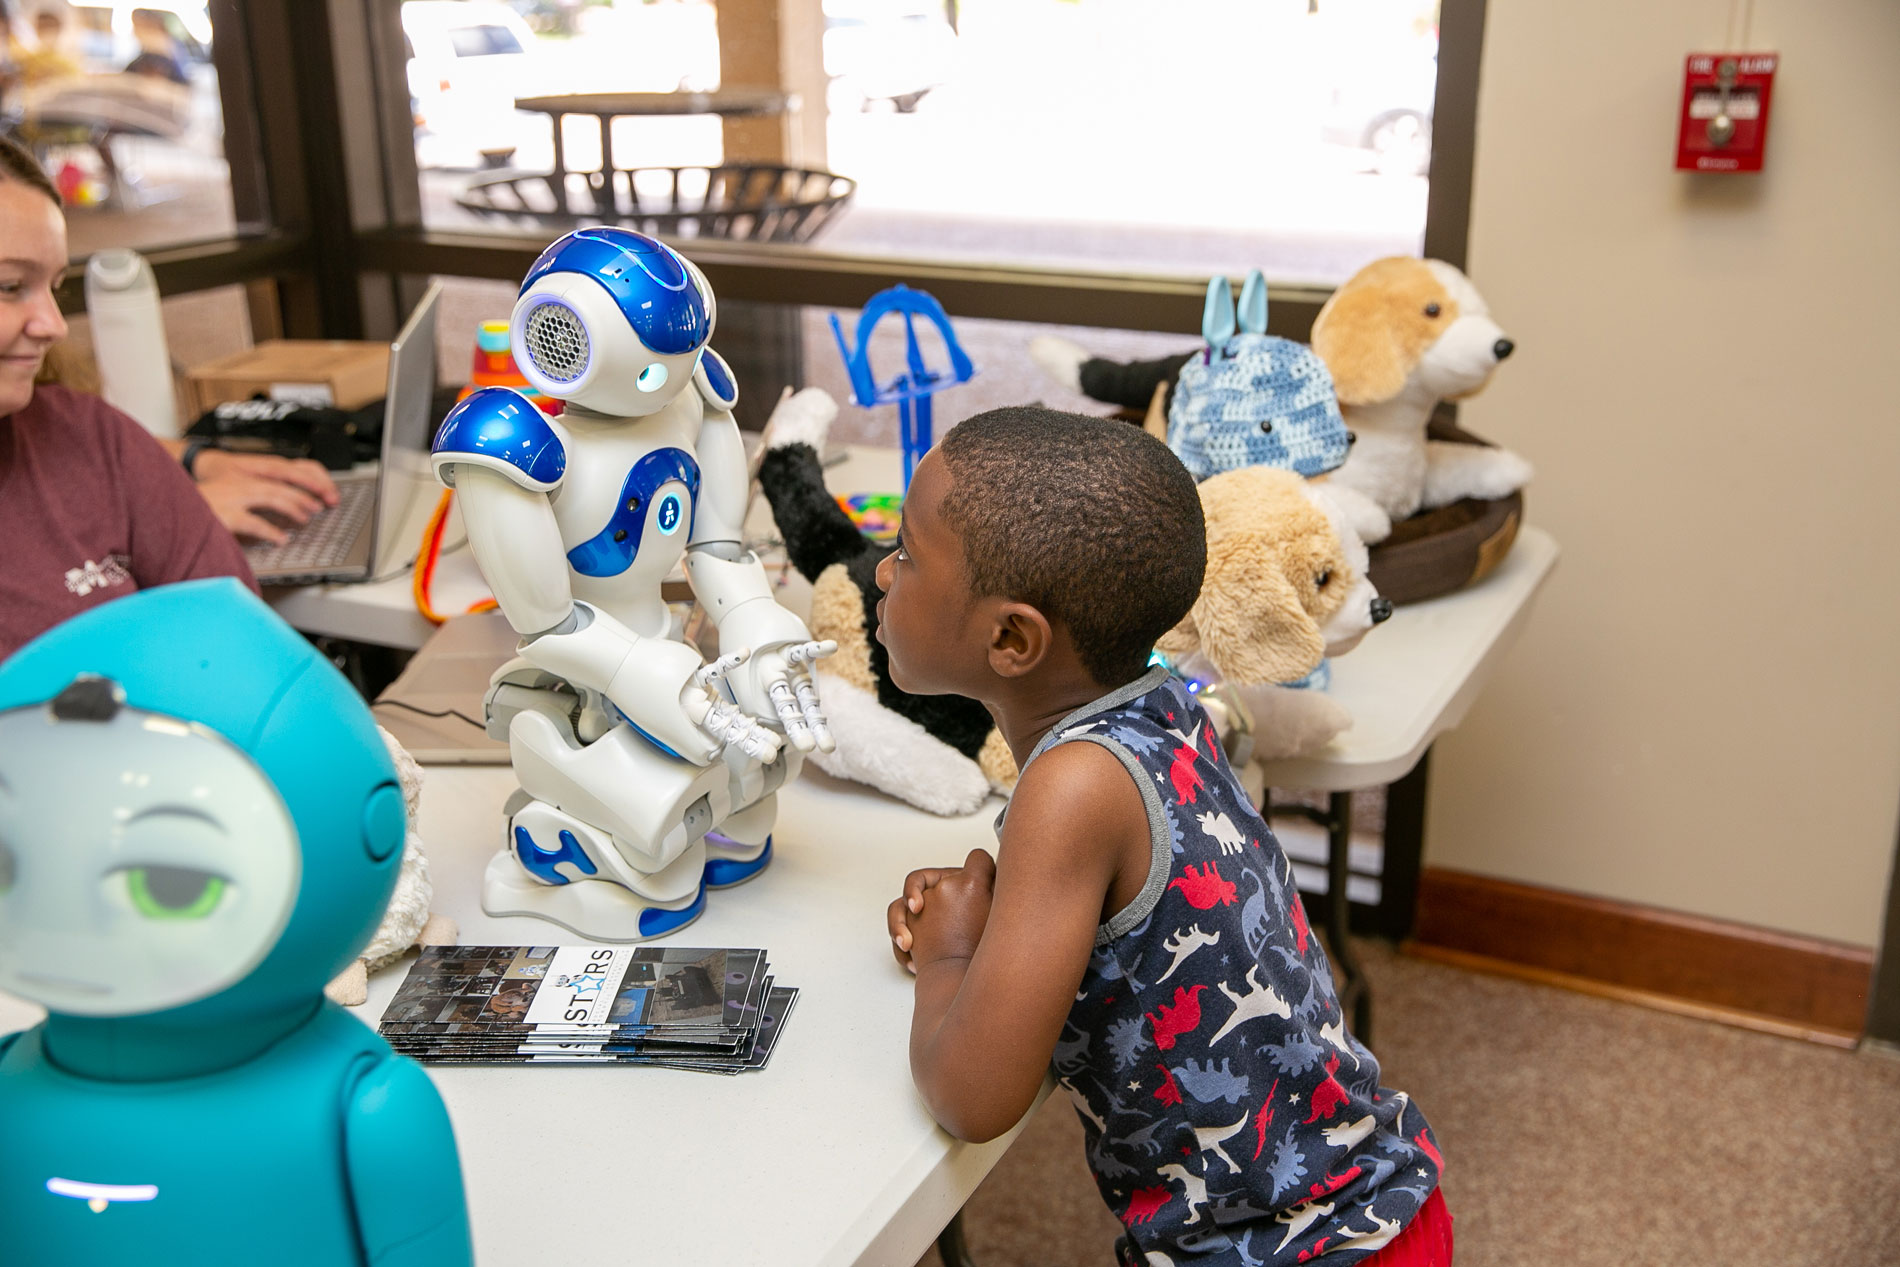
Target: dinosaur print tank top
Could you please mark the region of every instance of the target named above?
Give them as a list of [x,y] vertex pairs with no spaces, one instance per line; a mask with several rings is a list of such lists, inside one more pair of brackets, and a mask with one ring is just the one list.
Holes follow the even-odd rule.
[[1089,1163],[1104,1199],[1126,1228],[1124,1258],[1158,1267],[1259,1267],[1324,1260],[1343,1266],[1369,1256],[1397,1237],[1437,1185],[1441,1159],[1422,1114],[1404,1093],[1383,1088],[1376,1058],[1346,1030],[1325,952],[1310,928],[1287,859],[1221,753],[1213,724],[1177,678],[1158,668],[1059,722],[1030,755],[1068,741],[1097,743],[1118,757],[1141,791],[1152,830],[1152,862],[1140,896],[1098,930],[1094,952],[1053,1057],[1054,1070],[1083,1120]]

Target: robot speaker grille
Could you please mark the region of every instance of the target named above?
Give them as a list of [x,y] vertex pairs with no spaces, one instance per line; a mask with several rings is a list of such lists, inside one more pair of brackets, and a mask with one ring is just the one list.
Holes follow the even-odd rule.
[[584,374],[588,366],[590,346],[585,326],[577,315],[565,305],[557,302],[545,302],[533,308],[526,317],[525,330],[528,354],[535,368],[550,382],[561,384],[574,382]]

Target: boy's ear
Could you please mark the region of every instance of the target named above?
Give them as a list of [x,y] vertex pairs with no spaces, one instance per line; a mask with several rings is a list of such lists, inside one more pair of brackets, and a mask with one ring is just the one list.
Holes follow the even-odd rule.
[[1272,553],[1256,535],[1242,532],[1209,544],[1206,578],[1188,619],[1198,634],[1200,649],[1228,680],[1240,685],[1293,682],[1312,672],[1324,657],[1324,640]]
[[1002,601],[995,610],[988,654],[989,666],[999,677],[1010,678],[1022,677],[1036,669],[1049,655],[1054,639],[1053,630],[1047,617],[1034,606],[1017,601]]

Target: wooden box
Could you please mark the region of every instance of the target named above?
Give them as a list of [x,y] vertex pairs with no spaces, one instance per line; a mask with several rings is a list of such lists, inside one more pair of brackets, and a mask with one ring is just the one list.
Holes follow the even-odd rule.
[[260,393],[267,397],[351,410],[384,398],[387,386],[389,347],[388,343],[333,340],[268,340],[248,350],[193,368],[186,381],[193,409],[200,414],[223,402],[246,400]]

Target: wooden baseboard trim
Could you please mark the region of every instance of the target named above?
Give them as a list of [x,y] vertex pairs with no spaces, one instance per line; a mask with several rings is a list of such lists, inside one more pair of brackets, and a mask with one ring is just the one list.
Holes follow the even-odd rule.
[[1408,940],[1401,948],[1404,954],[1472,971],[1512,978],[1633,1004],[1686,1017],[1726,1024],[1745,1029],[1850,1050],[1859,1045],[1856,1033],[1798,1025],[1778,1018],[1705,1004],[1672,996],[1622,986]]
[[1426,868],[1420,875],[1417,922],[1409,950],[1426,957],[1751,1028],[1836,1045],[1852,1046],[1863,1032],[1875,956],[1870,949],[1613,900],[1526,885],[1440,868]]

